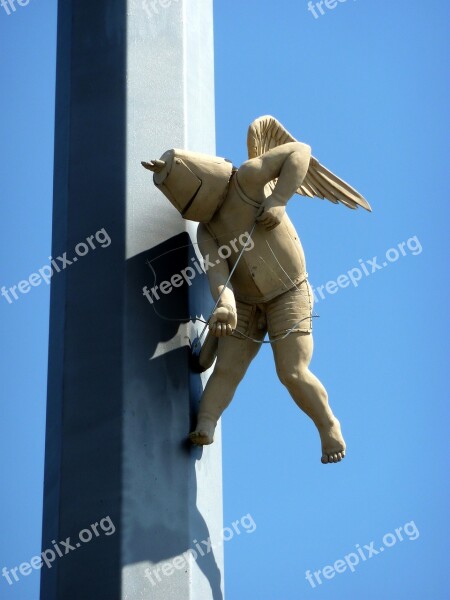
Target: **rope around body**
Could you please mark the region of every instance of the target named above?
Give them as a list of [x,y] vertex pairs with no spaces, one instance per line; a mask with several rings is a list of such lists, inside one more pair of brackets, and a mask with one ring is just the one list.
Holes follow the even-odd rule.
[[[205,324],[200,334],[191,348],[194,352],[200,343],[205,333],[225,291],[227,289],[233,275],[245,251],[250,243],[257,224],[258,213],[247,240],[240,252],[235,264],[232,269],[207,320],[196,317],[195,320]],[[242,337],[261,345],[266,344],[272,344],[285,339],[295,331],[302,322],[311,318],[317,318],[320,316],[314,314],[309,317],[303,318],[283,334],[269,340],[259,340],[240,332],[233,332],[232,336],[237,338]],[[287,290],[294,288],[300,292],[298,285],[292,280],[279,261],[269,243],[266,241],[269,248],[277,263],[283,272],[292,284],[292,288],[288,288],[280,277],[280,282],[284,284]],[[155,314],[161,319],[173,322],[178,322],[182,323],[190,320],[194,321],[193,317],[183,318],[172,318],[161,315],[156,308],[156,306],[152,304]],[[157,280],[157,275],[151,263],[153,261],[146,261],[151,270],[152,270],[156,286]],[[311,304],[311,295],[309,285],[307,286],[308,296]],[[306,281],[308,281],[308,274],[306,273]],[[161,255],[152,260],[157,260]]]

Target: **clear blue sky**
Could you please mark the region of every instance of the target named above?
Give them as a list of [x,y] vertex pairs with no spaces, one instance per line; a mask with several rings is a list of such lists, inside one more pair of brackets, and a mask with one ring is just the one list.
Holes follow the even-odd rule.
[[[334,410],[342,422],[349,456],[339,465],[321,466],[319,441],[313,426],[292,402],[276,378],[269,346],[262,349],[223,420],[225,525],[250,512],[258,526],[255,532],[226,543],[226,600],[380,600],[445,600],[448,596],[448,461],[447,457],[448,403],[448,188],[448,43],[445,36],[450,14],[448,5],[439,1],[347,0],[315,19],[305,0],[216,1],[217,152],[238,163],[245,159],[246,126],[257,116],[271,112],[299,139],[310,144],[316,157],[365,194],[374,213],[354,212],[318,199],[293,198],[288,209],[306,250],[311,283],[318,289],[366,261],[387,262],[386,251],[411,240],[394,262],[332,295],[325,290],[316,307],[314,370],[326,384]],[[32,2],[8,17],[0,6],[0,137],[3,156],[0,162],[0,287],[13,285],[47,263],[51,245],[51,227],[56,1]],[[18,565],[40,551],[49,289],[41,286],[11,305],[0,296],[1,338],[2,342],[0,436],[1,485],[0,508],[0,567]],[[384,536],[412,521],[410,536],[379,554],[313,588],[304,577],[307,570],[316,571],[373,542],[379,550]],[[0,580],[1,600],[38,600],[37,572],[10,589]]]

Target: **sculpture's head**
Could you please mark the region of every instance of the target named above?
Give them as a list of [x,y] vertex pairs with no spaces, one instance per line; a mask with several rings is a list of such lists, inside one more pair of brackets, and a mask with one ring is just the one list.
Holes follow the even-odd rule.
[[154,183],[170,201],[185,219],[207,223],[220,208],[226,196],[233,171],[232,163],[222,158],[177,149],[173,149],[164,153],[160,160],[156,160],[149,163],[143,162],[144,167],[154,172]]

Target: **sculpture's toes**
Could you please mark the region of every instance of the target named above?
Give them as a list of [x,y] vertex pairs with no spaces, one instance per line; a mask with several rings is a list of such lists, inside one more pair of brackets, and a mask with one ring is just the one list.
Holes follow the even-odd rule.
[[192,444],[197,445],[209,445],[213,443],[213,438],[210,437],[206,432],[202,431],[194,431],[189,434],[189,438]]
[[341,451],[337,452],[333,452],[327,453],[326,452],[322,455],[321,462],[324,464],[334,463],[341,462],[344,457],[345,459],[345,451]]

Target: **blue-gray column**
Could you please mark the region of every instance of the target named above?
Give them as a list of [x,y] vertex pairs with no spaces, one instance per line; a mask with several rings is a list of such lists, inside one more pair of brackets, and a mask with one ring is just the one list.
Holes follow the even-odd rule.
[[[197,257],[194,225],[186,223],[153,186],[151,176],[139,163],[159,156],[172,146],[215,154],[212,0],[59,0],[53,255],[74,258],[76,245],[104,229],[112,243],[100,245],[53,277],[51,312],[43,541],[43,550],[54,548],[52,568],[42,570],[41,600],[117,599],[218,600],[223,598],[221,451],[220,431],[214,446],[193,450],[186,441],[205,380],[189,372],[189,344],[202,325],[191,318],[207,314],[211,303],[204,275],[151,305],[143,294],[143,287],[173,277]],[[70,537],[74,550],[59,558],[55,543]],[[97,532],[88,543],[80,539],[79,532],[97,523]],[[210,537],[214,550],[208,553],[206,542]]]

